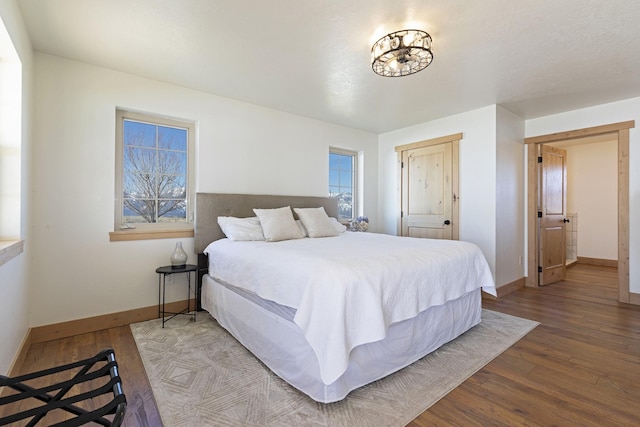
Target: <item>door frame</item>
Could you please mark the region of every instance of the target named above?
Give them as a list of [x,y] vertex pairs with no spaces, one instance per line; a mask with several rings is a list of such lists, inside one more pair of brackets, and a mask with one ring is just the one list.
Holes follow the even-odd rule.
[[[403,183],[402,176],[402,166],[403,152],[418,148],[448,143],[452,143],[452,169],[451,174],[452,198],[453,196],[451,225],[452,229],[452,240],[459,240],[459,202],[460,197],[459,190],[459,143],[463,136],[462,132],[450,135],[440,137],[407,144],[395,147],[397,158],[397,181],[398,185],[397,192],[397,205],[400,213],[402,210],[402,187]],[[402,236],[402,214],[397,215],[397,235]]]
[[640,305],[640,295],[630,293],[629,286],[629,129],[635,128],[635,120],[557,133],[525,138],[524,142],[527,148],[527,172],[528,176],[527,191],[527,247],[528,251],[526,287],[538,287],[538,244],[536,236],[537,228],[537,197],[539,189],[537,174],[538,165],[537,160],[538,144],[543,144],[605,134],[613,134],[617,139],[618,164],[618,302]]

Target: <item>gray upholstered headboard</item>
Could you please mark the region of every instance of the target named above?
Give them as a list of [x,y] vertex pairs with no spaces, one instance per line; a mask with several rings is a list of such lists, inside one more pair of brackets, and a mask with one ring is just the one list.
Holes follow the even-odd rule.
[[305,196],[263,195],[208,193],[196,193],[195,240],[194,249],[197,254],[202,253],[208,244],[214,241],[225,237],[217,222],[217,216],[251,217],[255,215],[252,208],[277,208],[285,206],[304,208],[323,207],[328,215],[334,217],[338,217],[338,202],[336,198]]

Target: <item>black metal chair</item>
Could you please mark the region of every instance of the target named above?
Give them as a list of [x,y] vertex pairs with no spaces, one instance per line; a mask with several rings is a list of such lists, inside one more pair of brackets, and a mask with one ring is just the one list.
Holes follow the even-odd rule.
[[[106,349],[91,358],[61,366],[15,377],[0,376],[0,387],[7,387],[18,392],[12,394],[4,393],[0,400],[0,409],[11,404],[19,404],[30,399],[35,399],[44,404],[0,418],[0,426],[29,419],[27,426],[37,426],[40,421],[52,425],[44,419],[48,413],[55,410],[65,411],[76,416],[53,425],[63,427],[79,426],[92,422],[100,425],[117,427],[121,425],[125,414],[127,404],[113,349]],[[69,379],[39,388],[28,385],[26,382],[50,375],[60,379],[65,371],[67,376],[74,375]],[[90,410],[82,407],[94,407],[99,401],[103,406]],[[71,391],[84,390],[76,394]],[[103,398],[97,398],[103,395],[110,395]],[[111,420],[104,417],[112,415]],[[108,399],[108,403],[102,403]]]

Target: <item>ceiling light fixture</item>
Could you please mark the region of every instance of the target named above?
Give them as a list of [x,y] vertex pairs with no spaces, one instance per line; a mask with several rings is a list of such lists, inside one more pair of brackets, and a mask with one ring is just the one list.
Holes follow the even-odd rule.
[[432,38],[427,32],[419,30],[401,30],[389,34],[381,38],[372,46],[371,53],[372,69],[376,74],[387,77],[397,77],[404,76],[416,73],[427,67],[433,61],[432,44]]

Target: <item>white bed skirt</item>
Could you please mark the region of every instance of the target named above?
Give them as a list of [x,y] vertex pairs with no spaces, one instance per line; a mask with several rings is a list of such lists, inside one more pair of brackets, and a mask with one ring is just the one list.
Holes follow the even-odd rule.
[[293,310],[264,300],[257,304],[242,296],[231,288],[216,281],[208,275],[203,276],[201,305],[228,331],[242,344],[275,373],[284,380],[316,401],[326,403],[342,400],[350,391],[386,376],[414,362],[455,338],[481,321],[481,290],[477,289],[443,305],[430,308],[420,313],[417,317],[393,324],[389,328],[384,340],[359,346],[351,351],[347,370],[333,384],[324,384],[321,379],[317,358],[299,328],[292,320]]

